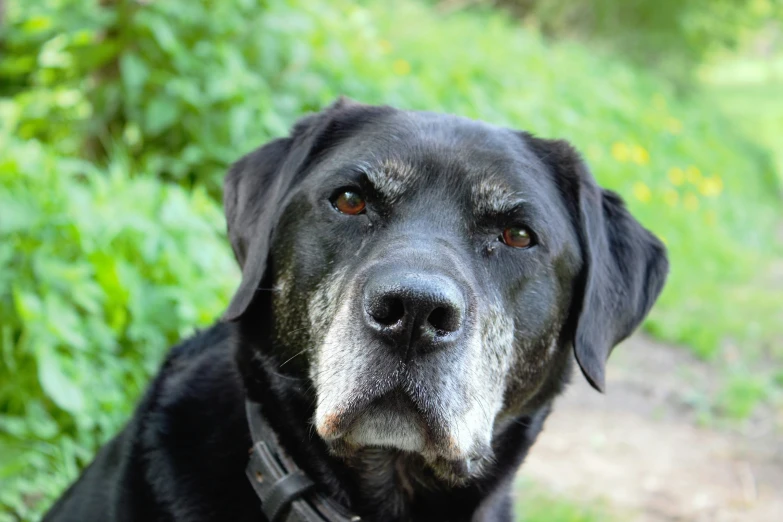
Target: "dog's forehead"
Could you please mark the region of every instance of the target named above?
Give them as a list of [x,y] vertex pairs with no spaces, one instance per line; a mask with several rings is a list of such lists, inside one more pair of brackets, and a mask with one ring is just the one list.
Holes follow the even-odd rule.
[[377,152],[386,157],[396,158],[400,162],[427,167],[460,167],[466,176],[480,177],[489,173],[499,174],[510,171],[521,164],[535,163],[535,157],[526,147],[522,138],[511,130],[486,123],[452,115],[423,112],[399,111],[386,119],[368,127],[368,138],[376,144]]
[[478,210],[508,206],[522,193],[538,192],[541,188],[540,174],[544,169],[543,164],[527,146],[523,138],[511,130],[457,116],[422,112],[397,111],[367,125],[336,152],[334,163],[353,164],[364,172],[377,189],[392,199],[422,186],[448,188],[451,192],[468,191]]

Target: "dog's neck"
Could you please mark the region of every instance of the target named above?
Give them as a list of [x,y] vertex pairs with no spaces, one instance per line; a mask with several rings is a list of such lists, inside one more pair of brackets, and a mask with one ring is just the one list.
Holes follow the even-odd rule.
[[511,423],[494,440],[495,460],[482,477],[462,486],[455,486],[437,478],[419,455],[386,448],[366,448],[358,450],[347,457],[337,457],[331,454],[324,441],[315,434],[312,425],[314,398],[311,384],[307,379],[279,373],[278,359],[266,354],[258,343],[265,341],[245,325],[237,329],[236,356],[249,399],[262,405],[263,414],[276,433],[283,448],[316,484],[325,493],[348,509],[366,519],[381,521],[408,520],[471,520],[471,514],[481,508],[489,493],[501,487],[509,487],[508,480],[520,464],[539,431],[549,409],[548,403],[534,414]]

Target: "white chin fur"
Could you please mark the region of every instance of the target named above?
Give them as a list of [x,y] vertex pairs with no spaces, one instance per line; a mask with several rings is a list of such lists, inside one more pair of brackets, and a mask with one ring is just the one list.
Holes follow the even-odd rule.
[[422,427],[408,414],[392,411],[387,412],[366,414],[356,419],[346,436],[347,440],[356,446],[374,446],[394,448],[411,452],[422,452],[425,447],[425,438]]

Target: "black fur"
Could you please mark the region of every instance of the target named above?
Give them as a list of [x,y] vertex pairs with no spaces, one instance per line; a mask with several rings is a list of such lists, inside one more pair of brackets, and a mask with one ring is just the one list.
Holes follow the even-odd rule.
[[[287,137],[275,140],[239,160],[228,173],[224,199],[231,243],[243,271],[242,282],[220,323],[173,348],[126,428],[101,450],[91,465],[53,507],[44,521],[263,521],[258,501],[243,473],[251,444],[244,414],[245,396],[259,403],[286,450],[317,483],[320,489],[367,520],[457,521],[462,520],[512,520],[511,485],[515,473],[539,433],[553,401],[567,381],[572,364],[571,346],[586,377],[597,389],[604,389],[605,362],[612,348],[640,324],[663,286],[667,269],[664,247],[632,218],[617,195],[599,189],[576,152],[566,142],[544,140],[449,117],[422,113],[403,113],[387,107],[369,107],[341,100],[324,112],[303,119]],[[309,332],[298,332],[289,323],[306,326],[308,291],[345,260],[346,245],[368,243],[365,235],[348,222],[330,225],[308,221],[318,203],[301,195],[329,161],[349,161],[358,151],[369,151],[420,160],[422,183],[444,168],[460,171],[470,161],[493,166],[493,172],[513,164],[515,175],[529,182],[528,198],[541,200],[547,210],[536,217],[552,237],[522,268],[517,258],[506,261],[491,252],[472,255],[471,242],[455,239],[465,267],[485,258],[496,265],[494,276],[503,282],[505,314],[534,318],[516,329],[515,342],[544,346],[544,335],[554,335],[558,348],[546,365],[508,385],[491,441],[492,459],[479,475],[452,481],[419,454],[384,448],[363,447],[343,454],[314,433],[313,420],[317,391],[309,375],[313,364]],[[433,199],[411,200],[397,225],[422,236],[421,223],[406,224],[405,217],[429,211],[427,225],[450,231],[458,219],[447,203],[435,204]],[[291,298],[281,304],[272,298],[277,278],[288,270],[296,274]],[[443,156],[448,144],[462,141],[476,147],[470,158]],[[564,311],[557,324],[536,324],[547,310]],[[550,285],[523,278],[529,274],[557,279]],[[379,210],[377,223],[391,218]],[[423,236],[442,237],[427,229]]]

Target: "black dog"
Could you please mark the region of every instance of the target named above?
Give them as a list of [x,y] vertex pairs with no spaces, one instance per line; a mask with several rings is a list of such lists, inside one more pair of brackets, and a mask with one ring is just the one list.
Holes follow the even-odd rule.
[[[576,152],[567,142],[546,140],[467,119],[341,102],[298,123],[289,137],[272,141],[238,161],[227,175],[224,200],[231,243],[242,270],[242,282],[221,323],[174,348],[125,429],[109,443],[46,517],[48,521],[164,521],[363,520],[512,520],[510,492],[514,474],[538,434],[572,367],[572,352],[590,384],[602,391],[606,360],[612,348],[638,326],[662,289],[668,267],[664,247],[632,218],[617,195],[599,188]],[[251,447],[254,460],[245,474]]]

